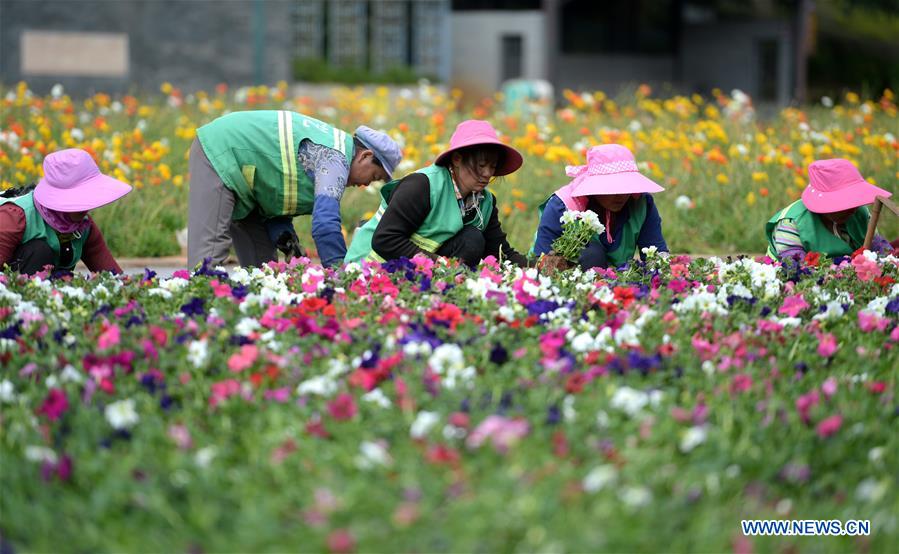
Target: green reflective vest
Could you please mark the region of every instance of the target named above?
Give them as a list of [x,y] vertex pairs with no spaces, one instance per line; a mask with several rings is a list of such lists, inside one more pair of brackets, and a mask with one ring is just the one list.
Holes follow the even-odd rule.
[[26,226],[22,240],[23,244],[35,239],[45,240],[54,253],[54,266],[58,269],[73,270],[81,258],[84,245],[88,237],[90,228],[82,233],[75,233],[64,237],[71,237],[71,244],[73,251],[72,263],[64,267],[59,265],[60,247],[59,233],[43,220],[33,203],[33,191],[25,195],[13,198],[0,198],[0,205],[7,203],[12,203],[22,208],[26,219]]
[[[415,171],[426,176],[429,180],[430,202],[431,209],[422,225],[410,238],[411,242],[423,250],[433,253],[437,251],[442,244],[461,230],[464,225],[461,212],[449,171],[442,166],[432,165]],[[354,262],[366,259],[370,261],[384,261],[371,247],[372,237],[387,207],[388,199],[401,180],[393,180],[382,187],[380,206],[375,215],[355,232],[344,262]],[[485,231],[494,207],[494,196],[488,192],[481,201],[480,210],[483,218],[467,223]]]
[[846,223],[846,229],[850,237],[851,244],[844,241],[825,226],[820,217],[807,209],[801,200],[797,200],[773,216],[766,224],[766,234],[768,242],[767,255],[773,259],[778,259],[773,236],[774,230],[779,222],[784,219],[792,219],[797,225],[803,249],[807,252],[819,252],[829,257],[845,256],[849,255],[863,245],[868,225],[869,215],[866,207],[858,208]]
[[256,207],[263,218],[311,214],[314,200],[314,184],[302,168],[297,166],[298,145],[305,139],[341,152],[351,164],[354,150],[352,136],[321,121],[290,111],[261,110],[236,112],[223,116],[197,129],[197,137],[208,159],[226,187],[235,194],[236,200],[232,220],[244,219]]
[[[647,215],[647,203],[644,195],[639,198],[629,203],[629,216],[626,222],[620,238],[620,242],[614,250],[607,251],[606,255],[612,266],[617,267],[632,261],[636,252],[637,240],[641,231]],[[538,225],[546,205],[552,197],[552,195],[538,207]],[[537,237],[537,232],[535,231],[533,242],[529,252],[529,256],[534,256]],[[592,240],[599,241],[599,235],[595,235]]]

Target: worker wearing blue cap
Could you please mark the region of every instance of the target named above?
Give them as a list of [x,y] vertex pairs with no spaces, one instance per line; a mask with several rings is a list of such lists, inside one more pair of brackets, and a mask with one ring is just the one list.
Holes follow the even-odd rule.
[[188,232],[188,263],[193,267],[209,257],[214,265],[223,263],[233,243],[240,265],[257,266],[277,258],[278,248],[289,255],[298,255],[302,252],[291,219],[298,215],[312,215],[312,237],[323,265],[339,264],[346,254],[340,214],[340,201],[346,186],[365,186],[376,180],[389,181],[402,156],[399,146],[388,134],[360,125],[352,136],[328,124],[295,112],[263,110],[236,112],[225,115],[200,128],[190,151],[190,198]]

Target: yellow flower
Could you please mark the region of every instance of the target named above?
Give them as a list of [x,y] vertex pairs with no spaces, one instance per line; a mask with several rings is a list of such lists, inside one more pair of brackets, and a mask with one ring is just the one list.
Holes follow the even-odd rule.
[[170,82],[165,82],[161,85],[160,89],[162,93],[167,95],[171,94],[173,90],[173,86]]
[[182,186],[184,181],[184,177],[181,175],[177,175],[173,177],[172,182],[174,186],[178,187]]
[[852,104],[858,104],[860,99],[859,98],[858,94],[857,94],[853,92],[847,92],[846,95],[846,101]]
[[725,185],[729,183],[729,179],[728,176],[722,173],[718,173],[716,177],[716,181],[720,184]]
[[750,207],[754,205],[756,202],[756,197],[754,192],[749,192],[746,196],[745,198],[746,202]]
[[770,179],[769,178],[768,174],[765,172],[753,172],[752,175],[752,180],[755,182],[766,182]]

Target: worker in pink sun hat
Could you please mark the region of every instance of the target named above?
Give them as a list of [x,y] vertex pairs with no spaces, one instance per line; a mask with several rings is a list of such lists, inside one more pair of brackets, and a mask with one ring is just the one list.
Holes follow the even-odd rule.
[[89,270],[122,273],[121,268],[112,256],[98,227],[88,212],[117,200],[132,191],[132,186],[101,173],[97,165],[88,152],[81,149],[66,149],[49,154],[43,161],[44,176],[33,189],[5,193],[5,197],[0,198],[0,267],[7,266],[26,275],[43,270],[47,266],[59,270],[72,270],[79,260],[83,260]]
[[467,120],[459,124],[451,137],[449,148],[438,156],[433,164],[386,184],[381,190],[381,205],[375,215],[356,231],[346,257],[345,262],[374,261],[383,262],[422,254],[433,258],[440,257],[455,258],[472,267],[488,256],[506,260],[518,266],[527,266],[529,260],[510,246],[500,223],[496,198],[489,187],[495,178],[511,174],[522,166],[524,160],[518,151],[502,142],[489,121]]
[[[808,252],[818,252],[829,257],[847,256],[863,246],[870,217],[866,205],[874,202],[877,196],[890,197],[891,193],[866,181],[855,166],[848,160],[838,158],[814,161],[808,168],[809,182],[800,199],[779,211],[766,223],[766,234],[768,242],[768,256],[773,259],[804,258]],[[891,247],[887,240],[876,234],[871,250],[889,251]]]
[[594,211],[606,229],[593,238],[582,251],[577,263],[584,269],[624,265],[634,258],[636,253],[643,257],[642,248],[656,247],[659,252],[668,252],[668,246],[662,233],[661,218],[651,194],[665,190],[639,171],[635,158],[628,148],[617,144],[607,144],[592,147],[587,153],[587,165],[566,167],[566,173],[572,180],[553,194],[540,207],[539,223],[531,253],[538,256],[552,253],[552,243],[563,234],[561,218],[568,211]]

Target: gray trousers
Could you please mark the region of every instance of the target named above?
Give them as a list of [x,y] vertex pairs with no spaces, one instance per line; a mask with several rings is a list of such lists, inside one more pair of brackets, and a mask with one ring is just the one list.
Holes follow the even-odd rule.
[[262,218],[255,211],[242,220],[233,221],[232,217],[235,204],[235,196],[224,184],[210,163],[199,142],[196,138],[190,149],[189,164],[188,266],[194,268],[206,258],[210,258],[213,266],[225,264],[232,242],[241,266],[260,266],[265,263],[277,259],[276,248],[267,234]]

